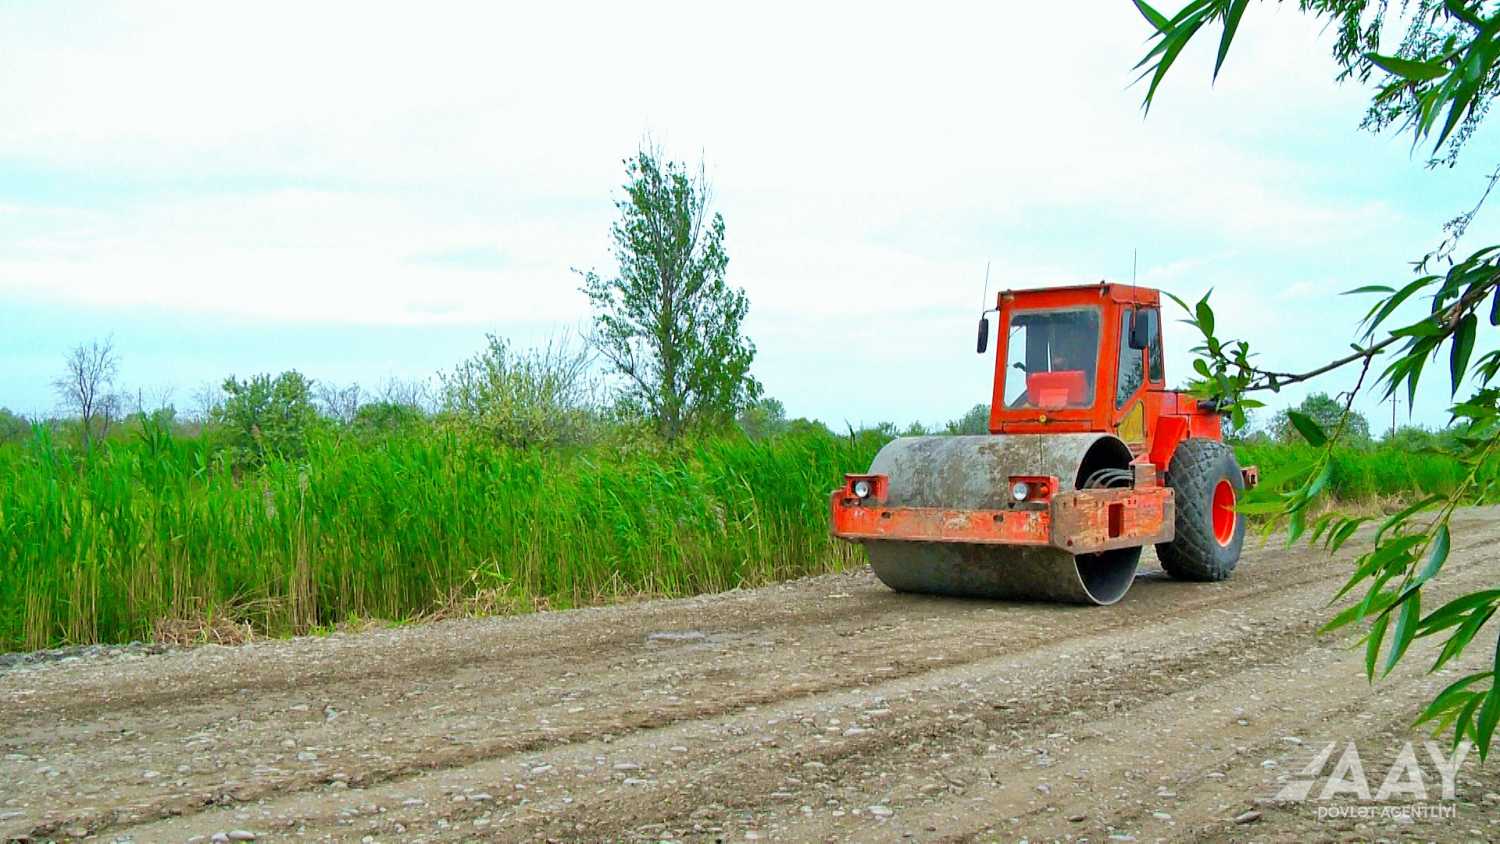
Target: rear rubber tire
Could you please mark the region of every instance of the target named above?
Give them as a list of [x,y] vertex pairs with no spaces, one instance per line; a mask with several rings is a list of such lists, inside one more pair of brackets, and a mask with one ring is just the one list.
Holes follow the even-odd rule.
[[1179,444],[1169,464],[1165,483],[1175,491],[1175,537],[1173,541],[1156,545],[1158,558],[1166,572],[1176,579],[1201,582],[1223,581],[1230,576],[1239,561],[1246,527],[1244,516],[1229,510],[1244,488],[1243,476],[1232,449],[1217,440],[1190,437]]

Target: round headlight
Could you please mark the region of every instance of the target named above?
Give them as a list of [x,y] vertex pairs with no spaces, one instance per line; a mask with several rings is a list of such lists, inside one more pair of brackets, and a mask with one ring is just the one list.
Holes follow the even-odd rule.
[[1011,495],[1013,499],[1019,502],[1027,499],[1031,492],[1029,483],[1022,481],[1018,481],[1011,486]]
[[852,490],[855,496],[862,499],[869,497],[871,490],[871,486],[868,480],[859,480],[853,483]]

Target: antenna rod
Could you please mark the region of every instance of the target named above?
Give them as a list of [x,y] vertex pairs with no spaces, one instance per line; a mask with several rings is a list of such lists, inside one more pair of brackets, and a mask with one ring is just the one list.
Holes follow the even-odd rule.
[[987,259],[984,284],[984,291],[981,304],[982,310],[988,310],[988,286],[990,274],[990,266],[991,262]]

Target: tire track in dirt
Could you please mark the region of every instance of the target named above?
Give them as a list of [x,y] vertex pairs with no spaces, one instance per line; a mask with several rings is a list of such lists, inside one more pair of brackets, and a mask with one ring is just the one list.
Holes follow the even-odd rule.
[[[1309,640],[1313,621],[1271,622],[1284,595],[1328,595],[1347,569],[1300,548],[1283,556],[1264,550],[1248,553],[1241,578],[1205,588],[1144,579],[1120,607],[1103,610],[977,603],[892,595],[865,576],[837,576],[723,596],[493,622],[450,622],[424,630],[380,634],[363,654],[360,637],[260,645],[219,658],[233,679],[212,675],[193,685],[194,658],[181,654],[168,682],[149,677],[154,659],[113,671],[73,667],[0,677],[0,717],[20,728],[5,739],[6,750],[45,760],[65,744],[88,745],[84,774],[100,787],[87,795],[22,774],[21,794],[51,807],[50,818],[27,815],[28,830],[109,829],[146,823],[133,833],[207,828],[262,798],[272,807],[342,803],[388,793],[429,791],[440,778],[479,782],[516,768],[519,759],[638,747],[707,729],[743,729],[759,710],[811,711],[839,699],[971,673],[985,695],[953,693],[968,707],[923,700],[949,713],[924,715],[897,729],[839,736],[841,751],[794,729],[771,739],[845,777],[886,763],[913,741],[941,746],[974,726],[947,716],[979,706],[984,733],[1055,728],[1060,722],[1043,705],[1091,673],[1109,681],[1069,706],[1087,713],[1130,695],[1143,702],[1174,693],[1169,683],[1139,683],[1148,640],[1164,654],[1163,676],[1193,676],[1234,655],[1233,636],[1208,649],[1174,647],[1172,630],[1190,622],[1229,617],[1266,633],[1250,654],[1258,667]],[[448,820],[453,837],[434,825],[422,834],[463,838],[456,825],[492,813],[489,832],[545,829],[564,837],[587,816],[589,835],[630,835],[641,818],[709,829],[691,814],[712,804],[755,815],[759,804],[696,799],[683,780],[673,799],[696,804],[682,812],[632,786],[603,802],[576,797],[549,820],[521,812],[503,820],[509,801],[446,802],[444,811],[406,811],[414,831],[427,821]],[[741,792],[774,757],[729,733],[716,733],[718,748],[692,746],[672,767],[695,773],[694,781],[738,783],[724,793]],[[285,757],[277,716],[320,696],[357,702],[331,721],[309,707],[295,744],[337,748],[308,773],[278,758],[265,763],[280,773],[256,775],[245,757]],[[988,696],[1007,687],[996,665],[1043,666],[1051,658],[1074,666],[1001,711],[988,708]],[[184,753],[194,734],[208,739],[198,754],[218,763],[169,788],[140,780],[141,766]],[[1490,517],[1466,514],[1455,563],[1497,538]],[[650,632],[686,627],[705,629],[715,639],[656,647],[645,642]],[[125,723],[139,738],[105,753],[100,738]],[[340,820],[315,811],[310,829],[342,837]],[[1126,648],[1114,661],[1078,657],[1115,642]],[[175,699],[188,704],[165,718],[150,710]],[[46,725],[55,704],[70,714],[60,729]],[[310,651],[312,671],[286,671]],[[418,715],[433,705],[449,710],[423,722]],[[601,783],[631,778],[611,768]],[[1467,560],[1444,575],[1466,575]]]

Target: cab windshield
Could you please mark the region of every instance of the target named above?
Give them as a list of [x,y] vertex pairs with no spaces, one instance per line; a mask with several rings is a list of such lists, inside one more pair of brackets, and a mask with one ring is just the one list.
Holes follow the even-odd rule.
[[1012,312],[1009,319],[1006,364],[1003,370],[1005,404],[1006,408],[1051,410],[1092,406],[1095,392],[1100,316],[1097,308],[1083,308]]

